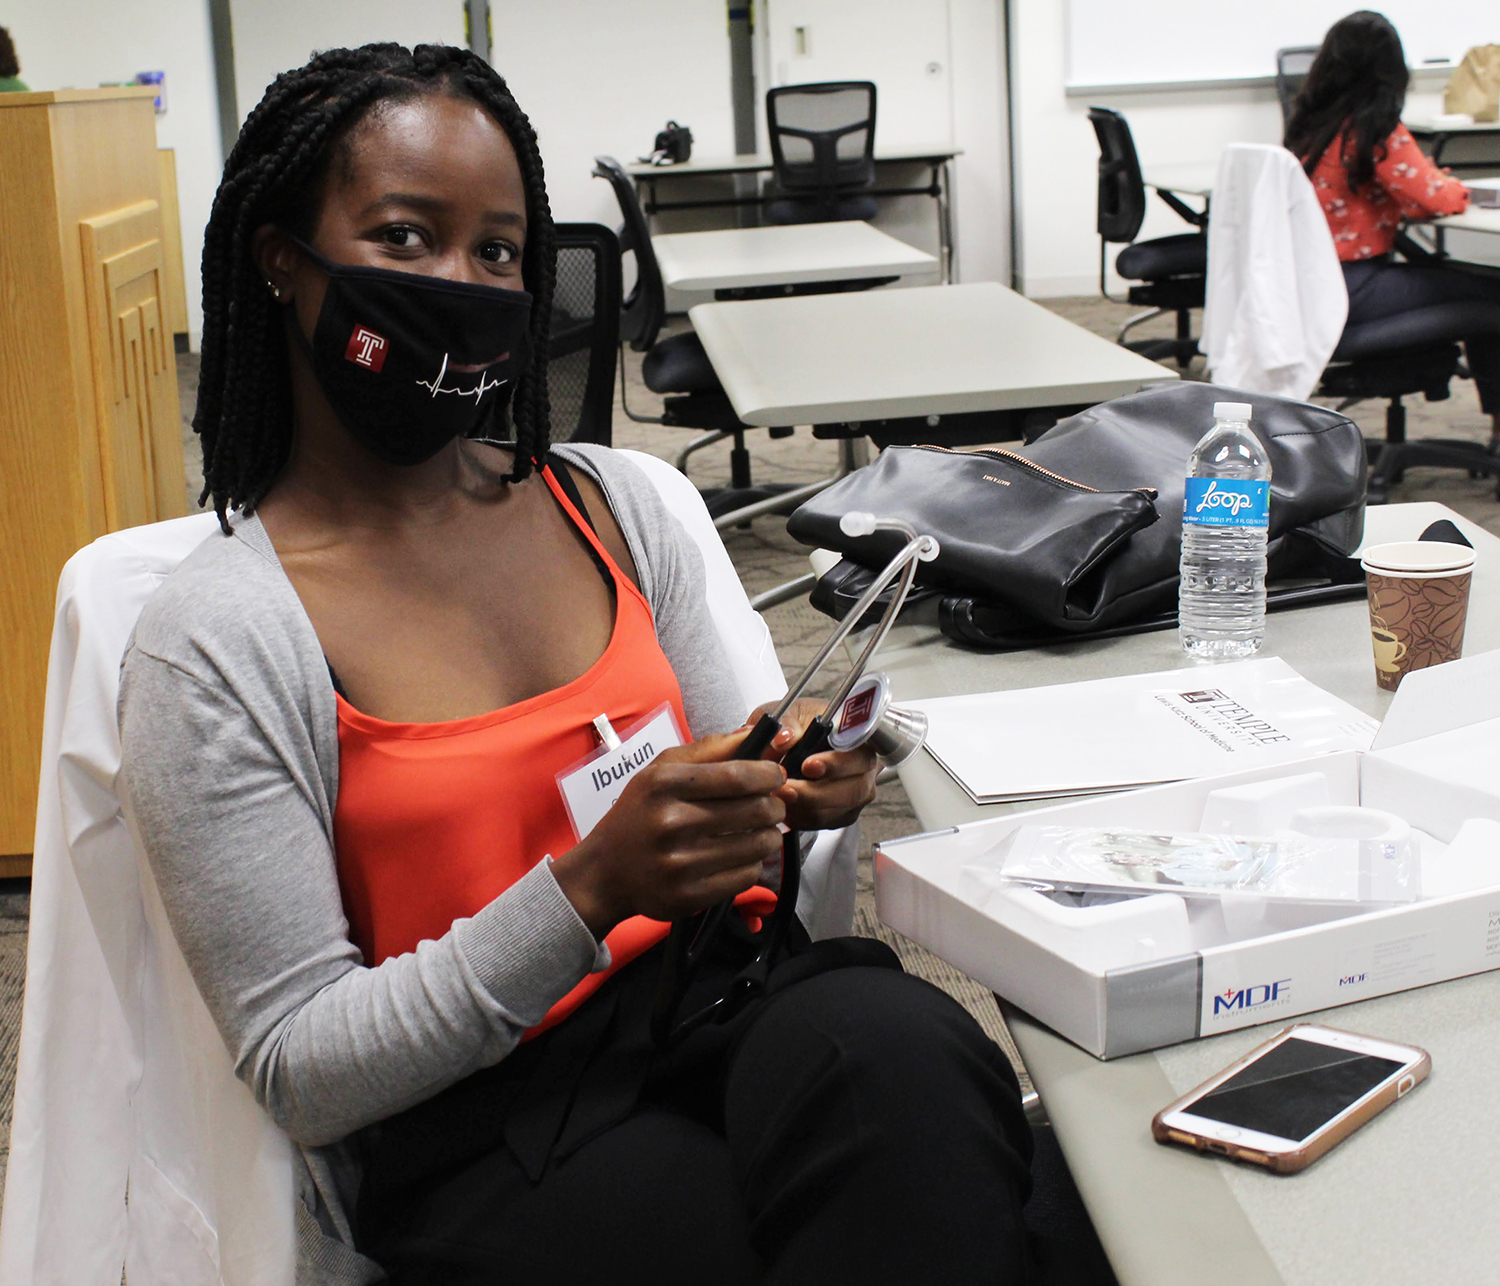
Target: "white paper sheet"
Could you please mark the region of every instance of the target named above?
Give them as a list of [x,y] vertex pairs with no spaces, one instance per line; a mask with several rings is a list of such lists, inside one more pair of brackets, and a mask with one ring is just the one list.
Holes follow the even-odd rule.
[[926,748],[978,804],[1087,794],[1257,768],[1325,752],[1368,748],[1378,726],[1375,720],[1309,682],[1278,657],[1053,686],[907,702],[930,718]]

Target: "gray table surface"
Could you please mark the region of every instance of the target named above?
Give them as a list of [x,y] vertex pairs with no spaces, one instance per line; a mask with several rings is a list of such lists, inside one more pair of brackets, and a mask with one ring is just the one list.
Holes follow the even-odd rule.
[[1481,208],[1471,205],[1469,209],[1459,215],[1445,216],[1432,221],[1435,226],[1446,229],[1493,234],[1500,234],[1500,209],[1492,208]]
[[[1500,1181],[1491,1160],[1500,1125],[1492,1064],[1500,1047],[1500,974],[1492,973],[1426,987],[1303,1018],[1423,1046],[1433,1057],[1430,1082],[1300,1175],[1283,1177],[1155,1144],[1148,1128],[1153,1113],[1285,1025],[1285,1021],[1108,1062],[1099,1061],[1020,1012],[1007,1009],[1011,1027],[1122,1286],[1267,1286],[1426,1286],[1431,1283],[1490,1283],[1500,1280]],[[1041,685],[1177,668],[1185,664],[1174,630],[1007,654],[978,654],[951,645],[930,626],[902,624],[893,630],[876,664],[891,676],[897,700]],[[1375,687],[1366,605],[1359,600],[1270,614],[1265,654],[1279,654],[1309,679],[1371,715],[1382,717],[1391,697]],[[1439,504],[1374,507],[1367,512],[1366,543],[1413,538],[1439,517],[1453,519],[1478,550],[1465,644],[1468,655],[1500,647],[1500,572],[1500,540]],[[900,770],[921,825],[934,829],[1032,805],[976,806],[924,751]]]
[[935,275],[941,270],[938,258],[909,245],[863,221],[853,221],[740,228],[654,235],[651,240],[666,287],[694,291],[881,277]]
[[1428,118],[1403,119],[1403,123],[1414,136],[1429,136],[1433,134],[1500,134],[1500,122],[1473,122],[1441,123]]
[[1176,379],[1178,374],[1094,334],[995,282],[704,304],[689,309],[692,324],[741,421],[754,425],[815,424],[1098,402],[1131,393],[1152,382]]
[[[751,155],[719,156],[708,155],[691,157],[688,161],[672,165],[658,166],[637,162],[625,166],[627,173],[634,178],[651,178],[692,177],[719,174],[746,173],[772,170],[774,161],[769,153]],[[947,145],[926,148],[905,148],[884,149],[877,146],[874,157],[877,164],[936,162],[950,160],[963,154],[962,149]]]

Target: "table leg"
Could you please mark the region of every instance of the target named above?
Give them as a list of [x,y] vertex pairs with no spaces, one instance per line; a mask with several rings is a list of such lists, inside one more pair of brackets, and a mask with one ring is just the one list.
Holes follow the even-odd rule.
[[950,181],[950,162],[945,158],[934,168],[934,184],[938,190],[938,206],[941,278],[944,285],[952,282],[952,258],[953,252],[951,218]]

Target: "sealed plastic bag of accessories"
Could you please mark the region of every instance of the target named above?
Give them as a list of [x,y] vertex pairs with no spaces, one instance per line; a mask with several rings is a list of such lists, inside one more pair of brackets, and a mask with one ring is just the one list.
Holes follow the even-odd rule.
[[965,878],[992,890],[997,880],[1048,889],[1139,894],[1169,892],[1189,897],[1250,897],[1297,902],[1397,904],[1420,897],[1419,851],[1410,833],[1373,838],[1312,836],[1284,830],[1262,838],[1192,832],[1166,833],[1120,828],[1022,825],[991,852],[965,867]]

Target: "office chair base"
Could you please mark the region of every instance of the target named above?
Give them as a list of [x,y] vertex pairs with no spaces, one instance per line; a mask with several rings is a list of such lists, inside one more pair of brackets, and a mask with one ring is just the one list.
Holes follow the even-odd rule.
[[[1456,439],[1420,439],[1413,441],[1367,441],[1367,449],[1371,462],[1371,470],[1367,486],[1367,504],[1384,504],[1387,500],[1389,487],[1402,481],[1407,469],[1421,467],[1456,468],[1466,470],[1471,479],[1490,477],[1500,478],[1500,456],[1482,444]],[[1500,500],[1500,482],[1495,492]]]
[[760,515],[785,510],[785,505],[795,506],[799,501],[787,499],[792,493],[804,489],[792,484],[760,484],[744,487],[731,486],[725,487],[699,488],[700,493],[709,512],[721,530],[728,525],[748,524],[749,519]]
[[1159,362],[1174,360],[1182,370],[1188,369],[1195,357],[1199,355],[1198,339],[1189,337],[1184,339],[1165,338],[1131,341],[1122,346],[1153,361]]

